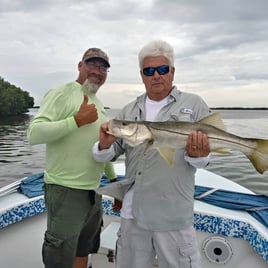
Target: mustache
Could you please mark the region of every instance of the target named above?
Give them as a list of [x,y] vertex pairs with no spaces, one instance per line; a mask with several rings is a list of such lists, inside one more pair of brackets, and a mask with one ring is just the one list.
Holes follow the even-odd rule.
[[93,74],[88,75],[87,80],[91,81],[89,80],[91,79],[89,78],[94,77],[101,81],[102,80],[102,76],[97,74],[91,73]]

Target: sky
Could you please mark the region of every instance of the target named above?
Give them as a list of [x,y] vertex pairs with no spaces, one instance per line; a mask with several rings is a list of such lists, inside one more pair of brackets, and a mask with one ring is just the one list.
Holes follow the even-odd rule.
[[77,79],[78,73],[77,65],[86,49],[93,47],[98,47],[106,51],[110,58],[111,65],[106,83],[100,88],[98,95],[104,105],[113,108],[121,108],[145,91],[139,72],[138,55],[140,49],[150,41],[161,39],[167,41],[174,48],[176,69],[174,83],[180,90],[200,95],[210,107],[268,107],[268,0],[118,0],[0,0],[0,77],[27,92],[35,99],[35,105],[40,105],[43,95],[51,88]]

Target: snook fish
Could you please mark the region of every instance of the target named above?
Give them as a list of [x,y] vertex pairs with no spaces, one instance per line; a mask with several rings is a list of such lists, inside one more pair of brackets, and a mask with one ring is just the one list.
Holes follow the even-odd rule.
[[153,148],[157,149],[164,160],[172,167],[175,152],[177,148],[184,148],[189,134],[194,131],[201,131],[207,134],[209,140],[211,152],[214,152],[224,154],[231,154],[230,150],[237,150],[246,155],[258,172],[262,174],[268,167],[268,140],[251,138],[244,138],[225,131],[225,127],[220,118],[219,113],[214,113],[195,123],[180,121],[153,122],[145,121],[129,121],[113,119],[109,121],[109,128],[108,133],[116,137],[123,138],[130,146],[134,147],[141,144],[144,144],[146,150]]

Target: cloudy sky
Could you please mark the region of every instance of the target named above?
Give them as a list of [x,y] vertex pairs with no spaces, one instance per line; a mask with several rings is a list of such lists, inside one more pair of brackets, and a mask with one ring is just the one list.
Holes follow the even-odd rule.
[[148,42],[155,39],[164,39],[174,47],[176,58],[175,62],[176,72],[174,83],[182,90],[199,94],[212,107],[234,107],[268,107],[268,0],[262,0],[108,0],[0,0],[0,76],[9,82],[29,92],[35,100],[35,104],[39,105],[43,95],[50,88],[76,79],[78,74],[77,65],[84,51],[90,47],[100,47],[110,55],[111,67],[106,84],[100,89],[99,96],[106,107],[119,108],[144,91],[139,72],[137,55],[140,49]]

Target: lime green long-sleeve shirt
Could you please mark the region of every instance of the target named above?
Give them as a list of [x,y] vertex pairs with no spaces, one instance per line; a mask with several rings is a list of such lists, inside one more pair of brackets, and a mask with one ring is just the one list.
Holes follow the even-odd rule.
[[101,175],[105,172],[108,178],[112,179],[116,177],[112,163],[100,163],[95,161],[91,151],[94,144],[99,138],[99,132],[100,124],[108,120],[105,110],[102,104],[98,99],[95,94],[88,95],[88,103],[94,103],[98,111],[98,120],[90,124],[85,125],[79,128],[75,121],[74,116],[78,111],[83,101],[84,95],[81,85],[76,82],[72,82],[50,90],[44,97],[36,116],[30,123],[27,134],[30,144],[46,144],[45,182],[49,184],[56,184],[78,189],[95,189],[99,186]]

